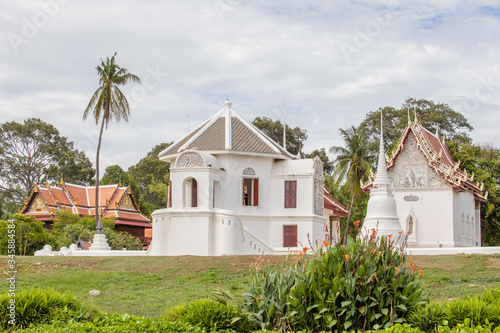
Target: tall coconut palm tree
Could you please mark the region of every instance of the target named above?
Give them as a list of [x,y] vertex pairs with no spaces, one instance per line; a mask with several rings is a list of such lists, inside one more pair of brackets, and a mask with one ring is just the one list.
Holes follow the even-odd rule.
[[92,112],[92,117],[96,122],[96,126],[101,119],[100,135],[99,136],[96,157],[96,179],[95,202],[96,228],[96,234],[103,234],[103,230],[100,213],[99,200],[99,160],[103,131],[105,126],[107,127],[110,120],[115,120],[118,122],[123,119],[127,121],[130,114],[130,108],[127,99],[117,86],[123,85],[131,81],[140,83],[140,79],[115,63],[115,57],[117,53],[115,53],[110,60],[109,56],[104,62],[101,58],[101,64],[96,67],[99,78],[99,86],[91,98],[83,115],[84,121]]
[[351,195],[351,202],[349,209],[343,243],[346,244],[349,229],[349,225],[355,198],[359,197],[362,192],[361,185],[361,181],[367,181],[370,175],[371,165],[376,160],[376,156],[370,153],[370,148],[363,133],[357,128],[353,126],[346,130],[340,129],[341,136],[345,142],[345,147],[335,146],[330,149],[330,152],[337,155],[335,162],[336,164],[333,176],[336,180],[335,186],[338,187],[341,182],[345,180],[344,190]]

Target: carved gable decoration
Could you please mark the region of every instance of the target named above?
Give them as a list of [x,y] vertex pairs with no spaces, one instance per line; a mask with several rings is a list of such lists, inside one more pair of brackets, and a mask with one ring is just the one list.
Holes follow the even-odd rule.
[[132,199],[130,195],[126,195],[123,200],[120,206],[120,208],[131,209],[135,209],[135,207],[133,203]]
[[256,174],[254,169],[250,167],[248,167],[243,170],[243,175],[254,175]]
[[318,177],[324,177],[323,168],[323,163],[319,157],[317,156],[316,155],[313,159],[314,163],[314,168],[315,176]]
[[42,198],[38,193],[32,201],[29,207],[27,212],[31,213],[44,211],[47,212],[47,209],[45,204]]
[[189,152],[182,154],[178,161],[177,166],[178,167],[190,168],[195,167],[203,167],[204,163],[203,159],[200,154],[193,152]]
[[397,158],[392,168],[387,172],[392,181],[393,189],[406,189],[410,190],[417,189],[444,188],[448,188],[449,187],[442,177],[436,173],[436,171],[429,167],[426,158],[425,158],[417,145],[417,141],[413,134],[414,133],[409,133],[402,151]]
[[314,182],[314,214],[316,215],[320,215],[322,216],[324,212],[324,182],[323,180],[315,179]]

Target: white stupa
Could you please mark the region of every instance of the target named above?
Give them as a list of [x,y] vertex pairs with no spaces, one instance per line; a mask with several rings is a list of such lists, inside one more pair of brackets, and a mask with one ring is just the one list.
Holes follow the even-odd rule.
[[367,205],[367,214],[364,221],[363,228],[363,234],[371,234],[373,229],[377,231],[377,236],[385,236],[390,234],[394,235],[394,239],[398,239],[399,233],[403,233],[397,213],[396,201],[393,195],[392,190],[391,180],[388,175],[383,142],[383,117],[381,111],[381,131],[379,157],[378,161],[377,172],[370,191],[370,198]]

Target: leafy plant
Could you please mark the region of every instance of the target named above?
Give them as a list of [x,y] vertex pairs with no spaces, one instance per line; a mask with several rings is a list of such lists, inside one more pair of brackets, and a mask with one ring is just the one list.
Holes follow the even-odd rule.
[[5,329],[13,327],[22,328],[45,323],[51,323],[55,321],[68,321],[70,318],[77,321],[82,320],[90,320],[96,315],[96,311],[79,301],[70,293],[62,294],[52,289],[45,290],[37,288],[23,290],[15,294],[15,325],[10,325],[7,314],[10,309],[8,308],[11,298],[8,294],[4,294],[0,295],[0,328]]
[[307,261],[302,253],[294,263],[286,262],[278,268],[269,266],[261,268],[258,262],[246,287],[247,292],[243,294],[243,300],[239,304],[242,313],[249,317],[250,321],[264,329],[326,330],[333,331],[378,329],[405,322],[405,316],[418,305],[423,304],[424,297],[420,286],[415,280],[415,264],[406,261],[404,249],[395,247],[395,243],[390,236],[377,239],[373,233],[370,237],[356,240],[349,238],[346,247],[339,243],[331,247],[325,242],[316,248],[316,253]]
[[347,246],[337,244],[332,247],[321,248],[307,265],[304,274],[297,276],[295,285],[290,292],[288,315],[294,329],[336,330],[361,329],[361,330],[386,328],[397,323],[403,323],[408,312],[423,302],[424,298],[421,287],[415,280],[415,267],[412,262],[407,263],[404,249],[395,247],[395,242],[391,240],[391,236],[378,239],[374,235],[356,240],[349,238]]

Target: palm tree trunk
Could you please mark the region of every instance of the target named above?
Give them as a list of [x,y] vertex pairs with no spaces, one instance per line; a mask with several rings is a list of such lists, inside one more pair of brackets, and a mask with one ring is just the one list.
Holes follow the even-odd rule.
[[96,234],[103,234],[103,228],[101,220],[100,212],[99,195],[99,162],[100,150],[103,132],[105,120],[103,116],[100,132],[97,149],[96,158],[96,178],[95,201],[95,205],[96,227]]
[[349,209],[346,225],[344,236],[343,244],[344,246],[347,244],[347,240],[349,228],[350,221],[352,210],[353,205],[355,196],[354,193],[353,193],[350,206]]

